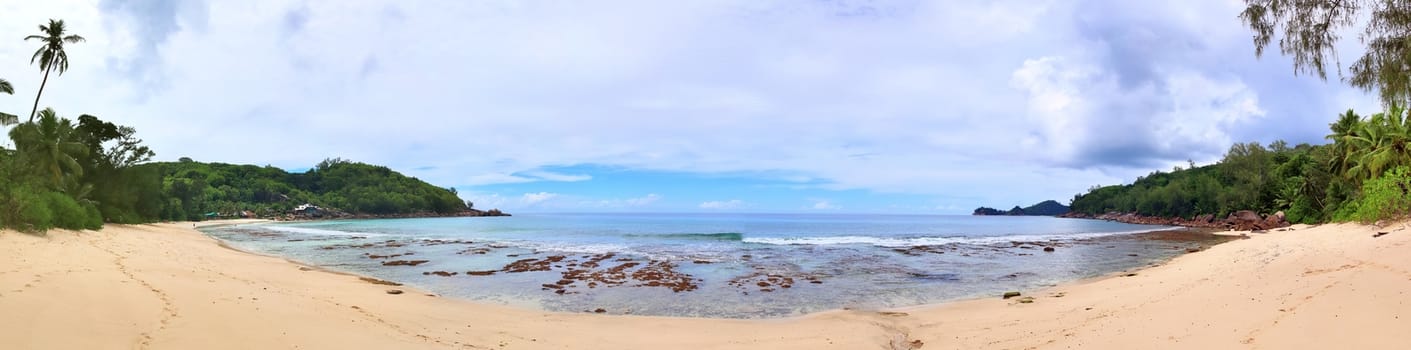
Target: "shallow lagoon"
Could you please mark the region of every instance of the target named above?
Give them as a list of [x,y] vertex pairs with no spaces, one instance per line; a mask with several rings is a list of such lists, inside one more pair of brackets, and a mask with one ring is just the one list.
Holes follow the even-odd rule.
[[353,220],[252,224],[211,228],[205,232],[243,249],[281,256],[319,266],[405,283],[447,296],[547,310],[577,312],[603,309],[606,313],[709,317],[752,318],[789,316],[838,308],[869,309],[916,305],[995,295],[1007,290],[1025,290],[1137,268],[1185,253],[1188,249],[1218,243],[1221,238],[1163,226],[1134,225],[1103,221],[1041,217],[731,214],[535,214],[510,217]]

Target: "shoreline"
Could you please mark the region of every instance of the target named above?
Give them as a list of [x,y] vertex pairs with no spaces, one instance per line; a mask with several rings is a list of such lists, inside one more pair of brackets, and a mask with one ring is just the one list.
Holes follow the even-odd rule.
[[[715,320],[782,320],[805,317],[815,314],[840,311],[884,312],[899,309],[906,309],[1001,297],[1005,293],[1011,291],[1041,291],[1053,288],[1102,280],[1158,266],[1192,251],[1187,251],[1172,256],[1159,258],[1119,270],[1046,282],[1036,286],[1009,288],[998,288],[980,293],[970,293],[921,303],[890,306],[870,305],[839,305],[835,307],[785,315],[714,316],[660,314],[627,312],[615,312],[611,314],[650,317],[672,317]],[[414,289],[421,294],[438,296],[470,303],[481,303],[509,307],[528,312],[541,312],[571,314],[590,313],[595,308],[614,308],[607,305],[588,305],[581,311],[544,308],[531,298],[527,303],[501,299],[490,301],[455,296],[451,291],[420,288],[424,281],[380,277],[356,271],[324,266],[281,255],[248,250],[236,246],[237,242],[229,241],[207,234],[198,229],[253,224],[279,224],[287,221],[260,219],[238,219],[195,224],[198,233],[217,242],[221,247],[243,253],[280,259],[302,267],[343,275],[356,277],[374,284],[390,284]],[[1074,238],[1078,241],[1103,240],[1119,236],[1139,237],[1138,240],[1166,241],[1171,239],[1169,235],[1188,235],[1175,240],[1196,242],[1195,252],[1229,241],[1231,239],[1195,238],[1201,236],[1216,237],[1220,231],[1215,229],[1177,226],[1168,226],[1136,231],[1124,231],[1096,237]],[[1151,237],[1166,234],[1166,238]],[[1036,243],[1032,241],[1015,241],[1019,242]]]
[[[429,297],[416,288],[376,285],[337,271],[306,271],[295,261],[219,247],[221,241],[180,223],[130,226],[116,224],[97,232],[53,231],[45,237],[0,232],[0,279],[0,309],[17,311],[0,320],[0,342],[33,348],[259,348],[299,346],[313,348],[599,348],[652,349],[665,347],[810,349],[1007,348],[1130,348],[1135,347],[1316,348],[1321,344],[1359,344],[1374,348],[1411,345],[1394,330],[1411,326],[1411,306],[1392,299],[1411,290],[1411,259],[1393,249],[1411,242],[1411,230],[1373,239],[1376,228],[1342,224],[1255,235],[1135,270],[1135,275],[1113,274],[1022,292],[1035,298],[1031,305],[994,297],[876,310],[835,310],[783,318],[748,320],[547,312],[449,298]],[[1282,295],[1307,299],[1293,306],[1257,300]],[[1267,272],[1295,276],[1268,283],[1252,283]],[[1307,277],[1333,278],[1325,287],[1305,286]],[[1363,312],[1325,313],[1328,302]],[[1316,329],[1282,327],[1310,317]],[[1343,250],[1371,260],[1352,259],[1328,249]],[[1383,298],[1352,298],[1347,295],[1376,294]],[[406,290],[399,296],[385,293],[392,288]],[[1381,231],[1404,230],[1404,223]]]

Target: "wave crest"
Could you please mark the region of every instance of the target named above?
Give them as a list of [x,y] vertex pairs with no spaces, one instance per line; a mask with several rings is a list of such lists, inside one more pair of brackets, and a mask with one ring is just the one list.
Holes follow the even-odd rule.
[[1073,240],[1171,230],[1180,228],[1165,228],[1128,231],[1089,233],[1028,235],[993,236],[975,237],[956,236],[940,237],[882,237],[860,236],[832,236],[810,237],[775,238],[750,237],[741,239],[746,243],[751,243],[777,245],[870,245],[884,247],[900,247],[925,246],[951,244],[998,244],[1014,242],[1059,240]]

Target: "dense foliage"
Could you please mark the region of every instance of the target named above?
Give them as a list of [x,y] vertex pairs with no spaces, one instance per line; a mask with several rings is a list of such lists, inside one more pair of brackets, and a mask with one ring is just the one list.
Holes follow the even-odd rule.
[[1090,214],[1113,212],[1135,213],[1144,215],[1191,218],[1203,214],[1226,215],[1237,210],[1251,210],[1267,213],[1284,210],[1289,221],[1306,223],[1353,220],[1366,221],[1408,215],[1405,199],[1409,196],[1406,172],[1402,168],[1411,165],[1411,121],[1407,121],[1404,108],[1394,105],[1386,111],[1363,119],[1350,110],[1330,125],[1332,144],[1320,145],[1302,144],[1292,147],[1279,140],[1266,147],[1258,143],[1235,144],[1218,164],[1164,172],[1158,171],[1137,179],[1133,184],[1090,188],[1087,193],[1075,196],[1071,204],[1073,211]]
[[334,159],[322,162],[305,173],[289,173],[277,168],[196,162],[185,159],[179,162],[147,163],[154,153],[134,137],[135,129],[103,121],[91,115],[80,116],[77,123],[58,115],[52,108],[37,112],[37,120],[12,127],[9,134],[15,145],[15,150],[0,149],[0,225],[26,231],[42,231],[50,228],[97,229],[105,222],[136,223],[164,220],[201,220],[209,213],[229,214],[248,211],[266,216],[284,213],[297,205],[309,203],[354,214],[455,213],[469,209],[453,189],[442,189],[383,167]]
[[178,162],[156,163],[144,165],[138,168],[150,168],[162,175],[161,186],[166,198],[159,217],[170,220],[200,220],[210,213],[225,215],[248,210],[259,215],[271,215],[286,212],[298,205],[308,203],[358,214],[454,213],[469,209],[453,189],[439,188],[383,167],[335,159],[326,160],[304,173],[289,173],[279,168],[197,162],[185,159]]
[[[201,220],[213,214],[252,213],[268,216],[285,213],[297,205],[308,203],[351,214],[454,213],[467,210],[470,204],[461,202],[454,189],[442,189],[383,167],[332,159],[304,173],[291,174],[277,168],[195,162],[188,159],[172,163],[148,163],[155,153],[140,142],[133,128],[109,123],[90,115],[81,115],[76,121],[61,116],[51,108],[38,110],[38,102],[51,71],[62,75],[70,65],[64,45],[82,42],[85,38],[67,32],[64,21],[53,19],[39,27],[41,33],[24,38],[41,42],[31,61],[45,74],[35,98],[35,109],[24,124],[14,114],[0,113],[0,126],[16,125],[7,133],[15,149],[0,148],[0,227],[39,232],[50,228],[99,229],[104,222],[137,223],[165,220]],[[14,94],[12,83],[0,78],[0,94]]]

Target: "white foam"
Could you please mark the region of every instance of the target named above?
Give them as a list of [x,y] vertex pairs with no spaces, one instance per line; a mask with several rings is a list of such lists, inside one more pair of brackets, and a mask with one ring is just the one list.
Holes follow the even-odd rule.
[[1023,241],[1073,240],[1118,235],[1143,233],[1179,229],[1181,228],[1166,228],[1162,229],[1151,229],[1128,231],[1062,234],[1021,235],[972,237],[955,236],[949,237],[921,237],[899,238],[859,236],[802,237],[788,238],[769,238],[745,237],[742,242],[777,245],[827,245],[864,244],[885,247],[901,247],[939,245],[956,243],[975,244],[994,244]]
[[273,225],[269,225],[264,227],[270,230],[284,232],[305,234],[318,235],[349,236],[365,236],[369,237],[376,236],[385,236],[386,234],[375,233],[355,232],[311,228]]

